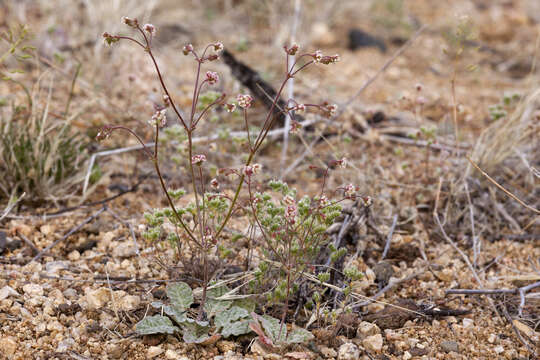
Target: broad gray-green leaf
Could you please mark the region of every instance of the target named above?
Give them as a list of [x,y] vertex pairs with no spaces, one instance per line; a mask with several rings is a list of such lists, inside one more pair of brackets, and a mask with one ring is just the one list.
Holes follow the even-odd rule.
[[183,337],[184,342],[189,343],[199,343],[203,342],[209,338],[208,332],[210,328],[209,326],[202,326],[193,321],[192,323],[186,323],[182,325]]
[[246,309],[249,313],[255,311],[256,303],[250,298],[246,298],[242,299],[238,299],[233,301],[233,305],[236,306]]
[[[284,323],[282,327],[280,320],[274,318],[267,315],[263,315],[260,319],[266,334],[271,338],[274,343],[284,342],[286,338],[287,333],[287,329]],[[280,334],[280,329],[281,331],[281,337]]]
[[138,322],[136,326],[136,330],[139,334],[143,335],[161,333],[166,333],[171,334],[180,329],[173,325],[172,321],[168,317],[159,315],[147,317]]
[[243,320],[235,322],[226,324],[221,331],[221,335],[225,338],[227,338],[232,335],[235,336],[244,335],[242,334],[247,334],[252,331],[251,330],[249,326],[250,320]]
[[181,309],[185,309],[189,307],[193,302],[193,295],[192,290],[189,285],[183,282],[178,282],[167,287],[167,294],[172,304]]
[[302,328],[297,328],[290,332],[290,333],[286,340],[286,342],[290,344],[295,343],[305,343],[314,338],[313,334],[307,330]]
[[231,306],[233,302],[228,300],[218,300],[214,299],[226,294],[230,290],[225,286],[221,286],[216,288],[210,289],[207,292],[207,297],[205,305],[205,310],[209,319],[220,313],[226,310]]
[[245,318],[249,318],[249,312],[241,307],[234,306],[229,309],[222,312],[216,315],[214,322],[215,325],[218,329],[222,327],[224,328],[228,326],[229,324],[241,319]]
[[190,320],[187,316],[187,314],[186,310],[173,305],[167,305],[169,306],[164,306],[164,311],[167,315],[172,316],[175,321],[179,324],[182,324],[189,321]]

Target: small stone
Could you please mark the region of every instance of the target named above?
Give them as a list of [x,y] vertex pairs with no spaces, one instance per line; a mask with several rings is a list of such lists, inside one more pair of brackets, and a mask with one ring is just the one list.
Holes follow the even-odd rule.
[[5,337],[1,339],[0,340],[0,350],[1,348],[3,354],[7,356],[11,356],[15,354],[15,352],[17,349],[17,344],[16,340],[12,337]]
[[494,344],[496,342],[497,338],[498,337],[494,334],[490,334],[487,340],[490,344]]
[[375,334],[380,334],[381,331],[377,325],[369,322],[363,321],[359,324],[357,331],[357,337],[362,338],[362,339],[368,336],[377,335]]
[[319,349],[322,354],[325,358],[335,358],[337,355],[337,353],[335,349],[324,346],[320,346]]
[[89,309],[95,310],[100,308],[106,304],[109,300],[110,296],[109,290],[103,287],[95,290],[90,290],[86,295],[86,299],[88,306]]
[[68,254],[68,259],[72,261],[76,261],[80,259],[81,255],[79,251],[78,250],[74,250]]
[[42,296],[43,294],[43,289],[41,285],[37,284],[27,284],[23,286],[23,290],[25,294],[32,297],[37,296]]
[[503,352],[504,352],[504,347],[501,345],[496,346],[494,349],[493,349],[495,353],[500,354]]
[[360,351],[358,347],[353,343],[345,343],[339,347],[338,354],[338,360],[354,360],[358,359],[360,355]]
[[74,339],[70,338],[68,338],[59,342],[57,347],[56,352],[61,353],[65,352],[72,347],[75,343]]
[[459,345],[457,342],[453,341],[442,341],[440,345],[441,349],[445,352],[454,352],[459,353]]
[[366,337],[362,342],[362,344],[368,351],[379,352],[382,350],[383,342],[383,338],[381,334],[380,333],[378,334]]
[[112,254],[114,257],[121,258],[126,258],[131,257],[136,255],[137,250],[133,242],[127,241],[123,242],[119,242],[118,245],[113,248]]
[[407,351],[405,351],[402,358],[404,360],[408,360],[412,358],[412,355]]
[[235,350],[236,346],[236,345],[234,342],[230,341],[219,341],[217,344],[217,346],[220,352],[223,353],[227,353],[227,352]]
[[43,235],[47,236],[53,233],[54,232],[54,228],[53,226],[49,224],[46,224],[40,227],[40,231]]
[[254,354],[259,355],[264,357],[268,355],[269,353],[257,339],[256,341],[254,341],[250,348],[251,352]]
[[165,356],[166,358],[171,360],[178,359],[179,356],[178,355],[176,352],[170,349],[169,349],[165,352]]
[[124,350],[120,344],[118,344],[110,343],[106,345],[106,349],[107,353],[111,358],[116,359],[121,358],[124,352]]
[[0,301],[1,301],[11,296],[20,296],[20,295],[17,291],[10,287],[10,286],[7,285],[0,289]]
[[164,351],[161,347],[157,346],[152,346],[148,348],[147,353],[147,358],[153,358],[159,355]]
[[52,331],[56,331],[60,332],[64,330],[64,328],[62,324],[60,324],[60,322],[56,320],[52,321],[47,324],[47,330]]
[[118,301],[118,303],[120,310],[127,311],[135,310],[140,304],[141,300],[139,296],[135,295],[126,295]]
[[76,290],[72,288],[67,288],[69,289],[64,290],[63,294],[65,298],[70,299],[75,299],[78,295]]
[[463,326],[463,328],[467,329],[473,327],[474,325],[474,320],[469,318],[464,318],[462,322]]

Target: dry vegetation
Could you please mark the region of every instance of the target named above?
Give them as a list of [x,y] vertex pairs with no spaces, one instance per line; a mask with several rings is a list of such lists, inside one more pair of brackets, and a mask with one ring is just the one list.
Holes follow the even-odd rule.
[[[215,0],[18,1],[0,1],[0,137],[0,355],[10,359],[244,359],[536,359],[540,352],[540,145],[540,77],[537,67],[540,43],[540,7],[537,0],[457,0],[448,2],[423,0],[326,1],[304,0],[295,11],[295,1]],[[276,89],[284,79],[284,46],[294,40],[307,52],[339,53],[342,61],[331,66],[313,66],[294,79],[293,96],[300,103],[337,103],[339,111],[329,119],[312,110],[301,115],[313,125],[284,142],[277,123],[255,158],[264,168],[253,183],[253,190],[264,192],[270,179],[280,179],[298,190],[297,198],[319,196],[323,179],[328,198],[342,200],[347,184],[355,184],[357,192],[340,203],[344,208],[325,232],[329,243],[312,259],[296,256],[293,270],[280,263],[281,248],[269,250],[264,234],[250,216],[249,195],[241,193],[238,210],[220,233],[217,246],[204,253],[190,242],[169,222],[164,222],[161,234],[151,237],[154,209],[169,206],[150,161],[134,139],[117,133],[105,142],[94,141],[99,129],[107,124],[127,126],[149,143],[155,134],[148,122],[162,100],[162,91],[149,57],[139,48],[123,41],[110,48],[103,42],[102,33],[133,35],[121,21],[122,15],[153,23],[157,29],[152,48],[170,93],[184,117],[190,112],[194,78],[194,59],[181,53],[188,42],[198,49],[217,40]],[[216,108],[198,125],[193,151],[209,158],[202,177],[210,181],[220,168],[240,168],[246,162],[246,140],[236,134],[245,130],[242,116]],[[191,341],[180,334],[139,334],[135,325],[144,318],[164,313],[157,301],[168,304],[167,289],[179,281],[189,284],[194,299],[181,310],[194,320],[208,320],[209,337]],[[194,201],[184,133],[175,131],[173,116],[162,133],[159,163],[166,187],[189,189],[176,205],[181,208]],[[226,336],[206,304],[207,280],[214,280],[207,292],[212,306],[249,308],[252,333]],[[288,333],[302,327],[312,332],[313,340],[291,344],[267,333],[261,314],[283,320]],[[223,60],[204,65],[204,69],[218,72],[221,80],[212,89],[232,97],[247,91]],[[359,27],[386,43],[386,53],[376,47],[348,49],[348,31]],[[249,117],[254,132],[262,127],[267,110],[261,98],[256,98]],[[223,193],[232,197],[236,178],[220,176]],[[348,158],[346,170],[336,166],[341,158]],[[326,278],[318,268],[330,269]]]

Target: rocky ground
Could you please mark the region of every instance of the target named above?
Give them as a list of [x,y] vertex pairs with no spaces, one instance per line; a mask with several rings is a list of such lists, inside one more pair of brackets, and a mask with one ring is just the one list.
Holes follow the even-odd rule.
[[[0,223],[0,357],[11,359],[397,359],[534,359],[540,351],[540,296],[537,288],[527,293],[520,313],[520,294],[447,295],[447,289],[517,289],[540,281],[539,214],[516,203],[470,167],[464,156],[456,157],[451,82],[454,78],[461,145],[485,170],[533,208],[538,209],[538,131],[525,141],[512,146],[512,154],[496,162],[490,136],[480,136],[493,123],[489,106],[500,103],[504,93],[517,92],[524,99],[526,111],[517,106],[506,110],[531,116],[529,127],[538,129],[539,100],[529,97],[538,87],[537,59],[540,7],[535,0],[465,1],[440,2],[406,0],[402,15],[395,17],[357,1],[344,1],[334,8],[305,1],[296,37],[302,46],[342,55],[340,64],[307,73],[296,81],[296,97],[336,102],[346,109],[340,119],[328,127],[316,126],[328,136],[312,148],[320,156],[308,156],[284,179],[304,193],[315,194],[318,188],[308,167],[312,163],[331,161],[337,153],[351,160],[347,171],[333,173],[327,181],[330,189],[351,182],[373,199],[371,223],[359,222],[349,231],[348,258],[365,276],[353,286],[359,302],[373,297],[385,283],[395,284],[375,301],[336,321],[309,327],[315,338],[311,343],[273,351],[247,335],[216,340],[206,345],[187,344],[174,335],[138,336],[134,324],[154,311],[149,303],[162,299],[167,283],[187,275],[176,267],[177,256],[169,246],[152,244],[141,237],[146,227],[142,212],[166,205],[159,196],[158,179],[141,175],[151,172],[151,163],[133,152],[98,159],[104,175],[83,202],[99,202],[82,208],[74,200],[17,206]],[[247,1],[212,2],[206,6],[183,2],[158,1],[154,7],[143,8],[128,1],[79,6],[59,0],[55,11],[48,2],[12,2],[0,8],[0,24],[4,27],[15,19],[32,26],[42,56],[53,58],[58,50],[67,60],[54,71],[71,73],[77,60],[85,63],[71,106],[85,110],[75,126],[84,132],[109,122],[124,121],[144,133],[156,83],[145,57],[126,45],[111,51],[92,41],[103,31],[118,31],[121,16],[147,16],[158,27],[158,55],[182,106],[188,104],[193,71],[179,50],[187,40],[199,45],[217,38],[273,85],[278,81],[283,58],[280,46],[288,40],[289,28],[283,25],[283,18],[292,19],[294,11],[284,6]],[[445,55],[444,33],[456,28],[461,13],[469,16],[475,36],[457,64]],[[423,24],[430,24],[359,97],[347,106],[343,105]],[[378,46],[348,50],[348,30],[360,27],[385,42],[386,52]],[[279,175],[280,144],[270,144],[260,157],[267,180]],[[420,137],[416,142],[406,135],[436,124],[438,148],[426,149]],[[240,155],[227,152],[229,144],[217,142],[215,161],[223,167]],[[215,63],[230,94],[241,88],[226,65]],[[467,262],[474,259],[469,212],[471,207],[481,247],[476,253],[474,273]],[[185,182],[178,169],[166,159],[166,179],[179,185]],[[106,144],[93,144],[99,150],[135,144],[118,135]],[[385,242],[377,241],[377,234],[394,234],[385,262],[380,261]],[[300,141],[293,142],[286,163],[291,164],[306,148]],[[443,218],[444,235],[431,214],[435,209]],[[470,188],[470,200],[463,190],[463,177]],[[14,91],[10,84],[1,83],[2,91]],[[205,131],[215,131],[221,124],[211,124]],[[244,219],[236,219],[233,226],[241,227]],[[74,204],[74,209],[50,215]],[[121,192],[117,199],[98,203]],[[244,263],[241,254],[233,265]],[[391,230],[396,213],[398,226]]]

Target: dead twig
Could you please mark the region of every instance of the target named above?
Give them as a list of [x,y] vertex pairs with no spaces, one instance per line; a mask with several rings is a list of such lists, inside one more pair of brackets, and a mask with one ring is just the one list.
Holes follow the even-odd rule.
[[66,240],[71,235],[79,230],[85,225],[89,223],[97,217],[103,212],[106,210],[106,206],[103,206],[103,207],[92,215],[87,218],[81,223],[67,232],[64,236],[54,242],[41,251],[33,258],[29,261],[29,263],[33,261],[35,261],[39,259],[52,248],[58,244],[59,243]]
[[485,172],[475,163],[474,163],[470,157],[466,155],[466,157],[473,167],[474,167],[491,182],[506,194],[510,197],[517,201],[521,205],[537,214],[540,214],[540,210],[536,209],[529,205],[525,203],[520,199],[509,191],[504,188],[503,186],[498,183]]
[[520,341],[528,350],[535,358],[537,355],[536,351],[531,348],[529,344],[523,337],[520,332],[516,327],[509,313],[508,312],[506,305],[502,304],[501,303],[502,310],[505,317],[512,327],[517,336]]
[[2,214],[1,216],[0,214],[0,221],[4,219],[11,211],[17,204],[19,202],[23,199],[26,194],[27,193],[23,193],[19,198],[14,201],[13,200],[10,204],[9,202],[7,206],[4,210]]
[[385,259],[390,248],[390,246],[393,235],[396,225],[397,224],[398,214],[395,214],[393,218],[392,226],[391,227],[387,237],[385,246],[381,257],[381,261]]
[[32,252],[32,254],[36,254],[39,253],[39,249],[35,246],[35,244],[24,235],[22,233],[18,232],[18,236],[31,248]]

